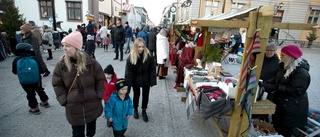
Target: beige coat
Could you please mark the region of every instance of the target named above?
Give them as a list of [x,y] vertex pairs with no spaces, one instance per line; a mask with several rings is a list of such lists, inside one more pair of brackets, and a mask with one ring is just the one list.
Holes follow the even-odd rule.
[[57,63],[53,74],[52,83],[57,99],[61,106],[65,106],[66,111],[66,115],[68,122],[72,125],[83,125],[86,123],[91,122],[96,119],[102,114],[103,110],[102,104],[102,100],[104,92],[104,83],[105,77],[102,68],[98,62],[87,55],[87,71],[84,72],[84,74],[80,74],[72,88],[72,89],[68,95],[68,91],[77,72],[75,68],[70,72],[68,71],[63,59]]

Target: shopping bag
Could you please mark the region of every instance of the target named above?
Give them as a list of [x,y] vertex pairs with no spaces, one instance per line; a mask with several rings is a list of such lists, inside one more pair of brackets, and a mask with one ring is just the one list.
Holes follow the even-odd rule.
[[168,71],[168,67],[166,66],[161,66],[163,67],[159,67],[159,72],[158,76],[167,76]]

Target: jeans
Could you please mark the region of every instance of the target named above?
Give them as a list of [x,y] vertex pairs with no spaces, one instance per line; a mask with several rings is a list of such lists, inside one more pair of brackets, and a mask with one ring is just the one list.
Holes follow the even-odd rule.
[[36,108],[38,104],[36,97],[36,92],[39,96],[41,101],[44,102],[48,100],[48,97],[44,91],[44,90],[41,85],[41,81],[40,83],[30,84],[21,84],[23,89],[24,89],[27,94],[28,106],[31,108]]
[[128,53],[130,52],[130,44],[131,38],[126,38],[126,40],[127,44],[125,45],[127,45],[126,50],[125,52]]
[[[81,125],[79,126],[72,126],[72,129],[73,137],[85,137],[85,133],[84,135],[85,129],[85,125]],[[86,124],[87,125],[86,130],[87,133],[86,136],[93,137],[95,135],[96,129],[96,120],[93,121]]]
[[[142,109],[147,109],[149,98],[150,85],[146,85],[148,86],[143,86],[142,89]],[[140,87],[133,87],[133,104],[134,108],[138,108],[139,104],[138,106],[139,103],[140,93]]]
[[115,45],[115,49],[116,57],[114,57],[118,59],[119,55],[119,51],[120,53],[120,59],[123,59],[123,48],[124,44],[121,42],[114,42],[113,44]]

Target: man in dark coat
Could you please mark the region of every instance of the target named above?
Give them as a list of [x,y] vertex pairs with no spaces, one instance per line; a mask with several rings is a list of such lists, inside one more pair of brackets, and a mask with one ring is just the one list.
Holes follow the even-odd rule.
[[123,61],[123,48],[125,41],[125,30],[123,26],[122,27],[121,22],[119,19],[116,23],[117,26],[116,27],[114,30],[114,33],[112,37],[113,39],[113,45],[115,46],[115,50],[116,56],[114,59],[115,60],[117,60],[119,56],[119,51],[120,53],[120,61]]
[[150,52],[150,53],[156,60],[156,34],[157,36],[156,28],[155,28],[153,29],[152,30],[152,31],[148,33],[148,48]]
[[127,44],[125,53],[129,53],[130,51],[130,44],[132,37],[133,39],[133,34],[132,29],[129,25],[128,22],[125,22],[125,30],[126,38],[125,38],[127,43],[126,46]]

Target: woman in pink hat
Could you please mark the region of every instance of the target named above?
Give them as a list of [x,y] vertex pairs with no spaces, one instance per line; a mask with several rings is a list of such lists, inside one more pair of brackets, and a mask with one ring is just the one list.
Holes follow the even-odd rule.
[[268,80],[266,84],[265,82],[263,85],[267,91],[270,91],[274,93],[274,102],[276,105],[276,109],[275,113],[272,118],[272,122],[277,132],[282,135],[286,137],[291,136],[295,127],[302,127],[307,125],[307,121],[309,105],[308,100],[307,90],[310,83],[309,66],[308,62],[301,57],[303,53],[297,45],[291,44],[286,46],[281,49],[281,63],[279,64],[279,68],[275,76],[272,80]]
[[84,137],[85,127],[86,125],[86,136],[94,136],[96,128],[96,119],[103,113],[102,101],[104,90],[104,82],[105,78],[103,70],[99,63],[94,59],[84,52],[81,51],[83,43],[82,42],[82,36],[80,32],[76,31],[63,38],[62,42],[64,54],[61,60],[56,64],[52,80],[52,84],[57,97],[56,97],[61,106],[64,106],[66,110],[66,116],[69,123],[71,124],[73,132],[72,132],[74,137]]

